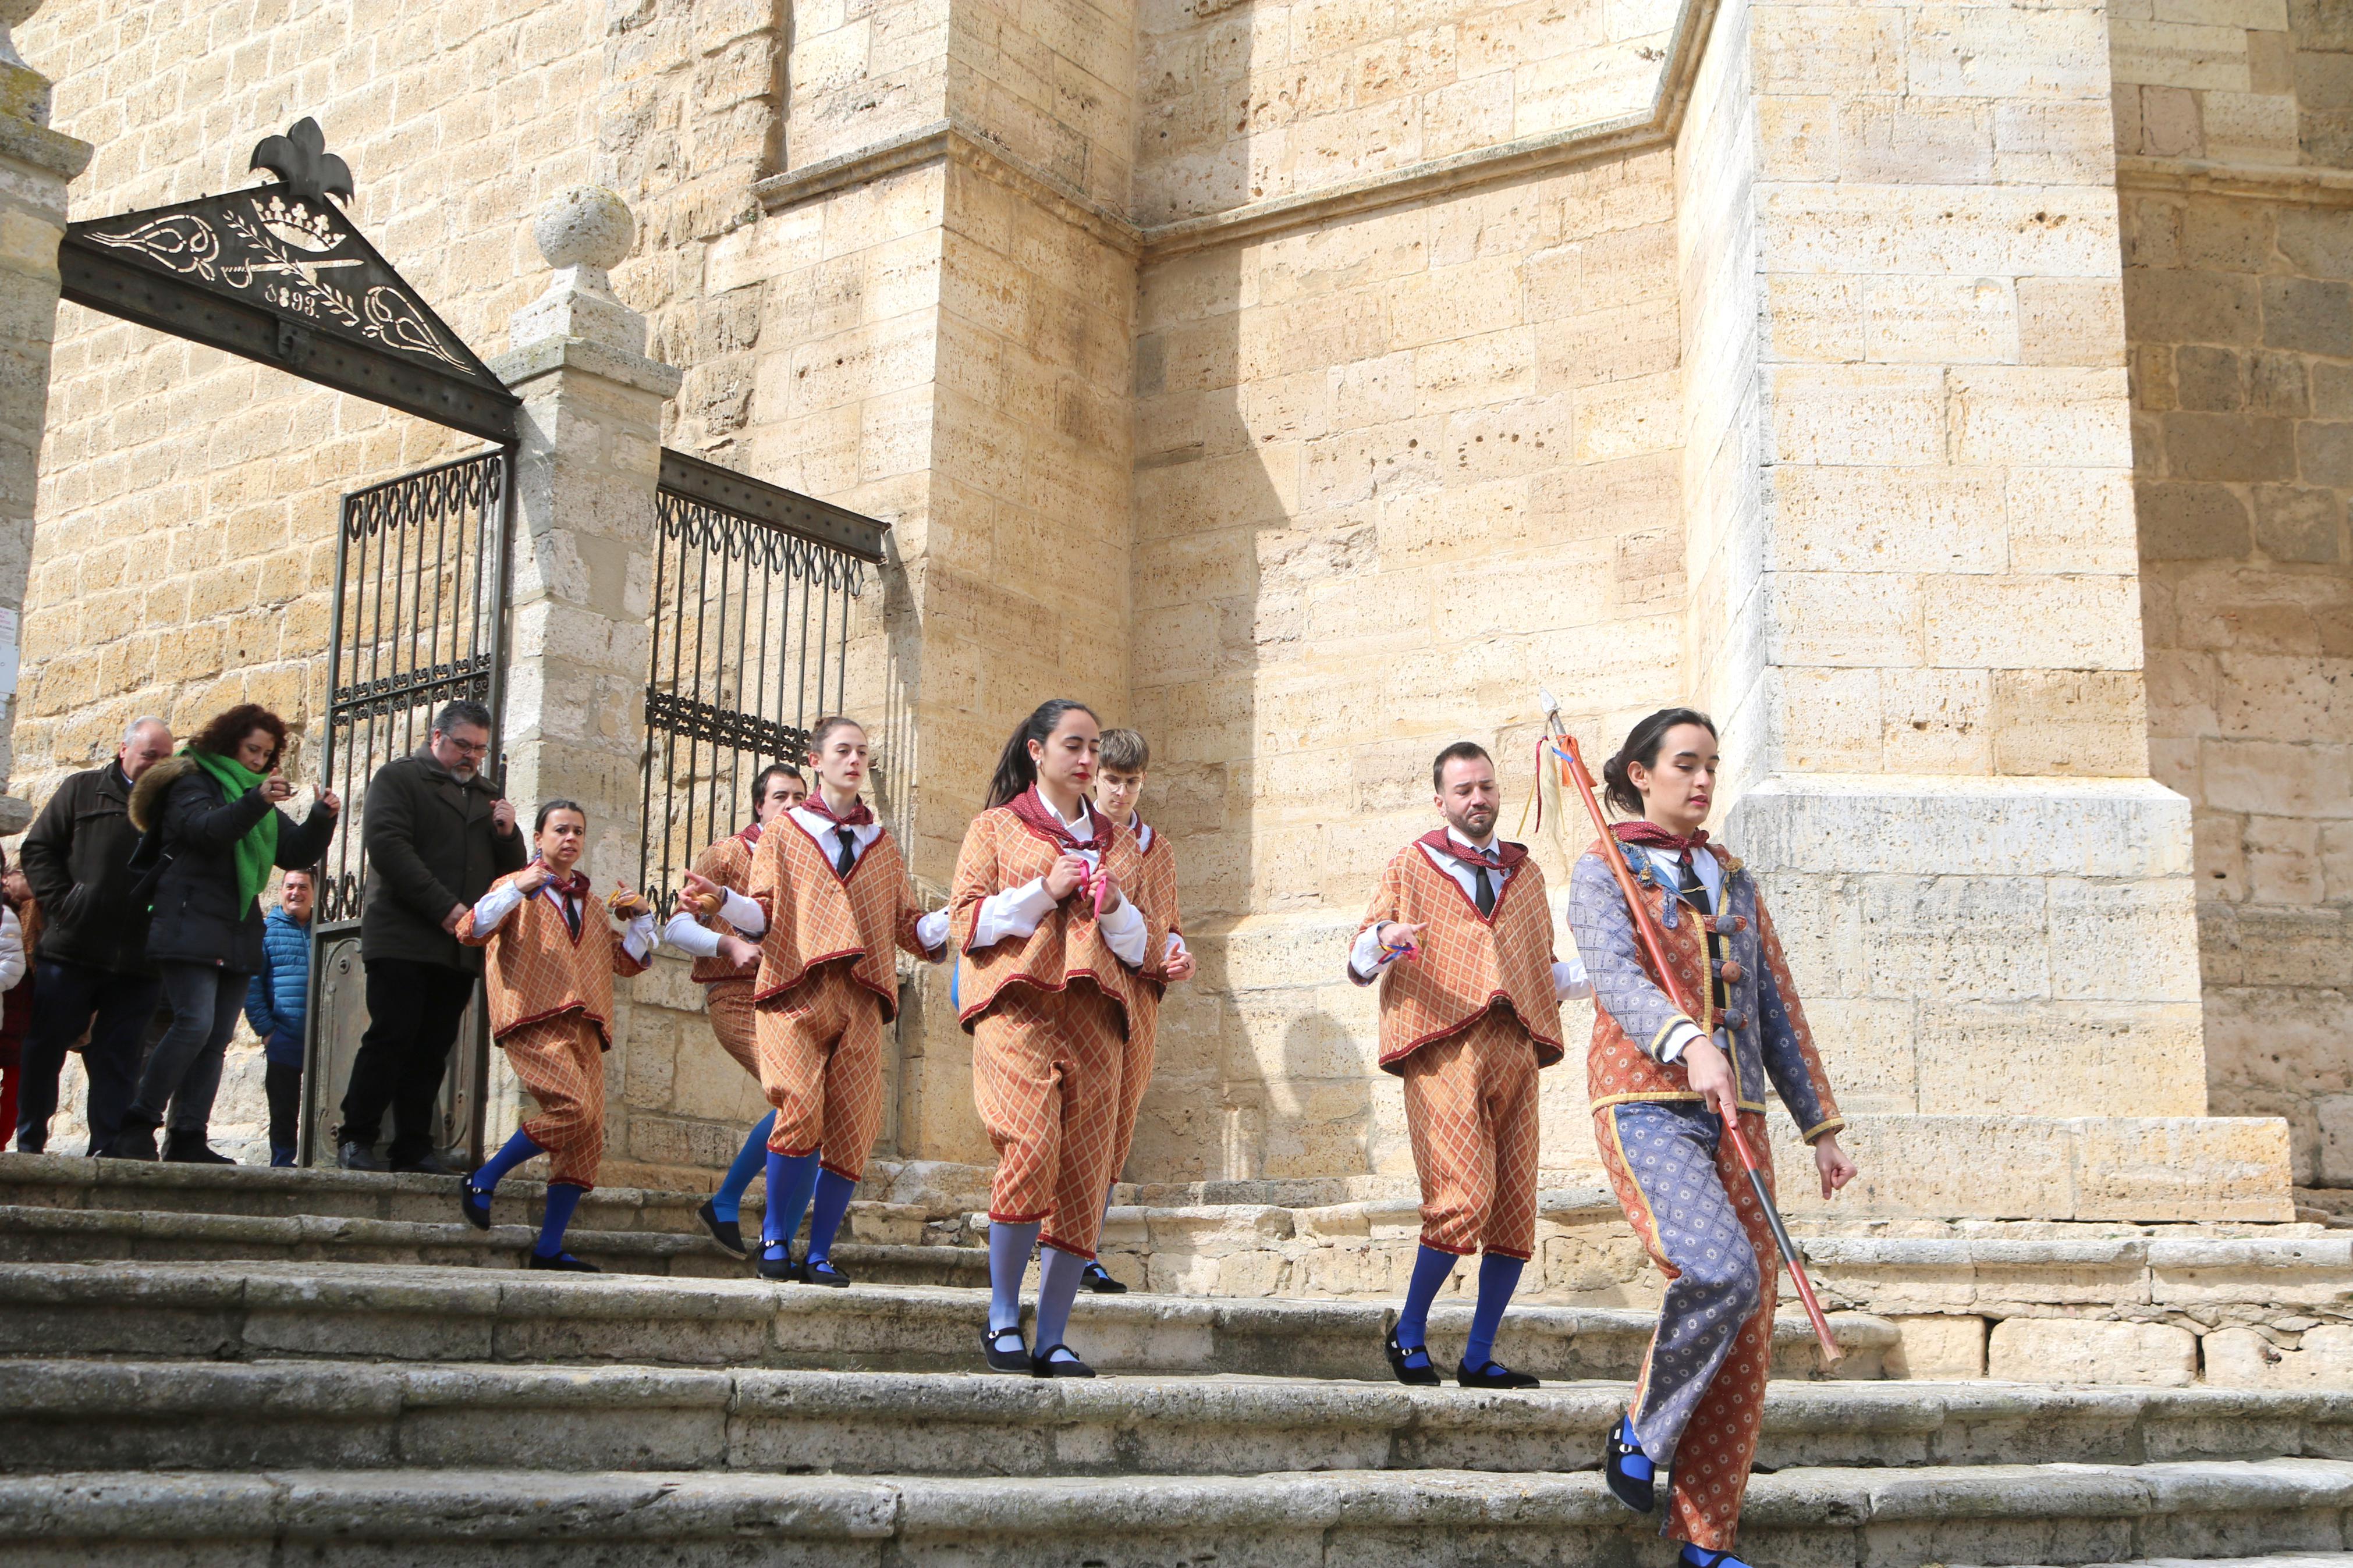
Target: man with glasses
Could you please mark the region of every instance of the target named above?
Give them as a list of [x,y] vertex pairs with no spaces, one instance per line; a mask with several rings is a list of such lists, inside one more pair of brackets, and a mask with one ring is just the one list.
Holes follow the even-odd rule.
[[[461,945],[454,933],[459,920],[501,876],[522,869],[530,854],[511,803],[481,772],[489,753],[491,714],[482,703],[460,699],[442,708],[426,746],[381,768],[367,788],[361,821],[368,868],[361,941],[370,1022],[352,1066],[336,1137],[341,1165],[353,1169],[451,1174],[432,1155],[432,1121],[451,1045],[482,966],[480,950]],[[388,1107],[393,1118],[393,1137],[382,1158],[374,1150]]]

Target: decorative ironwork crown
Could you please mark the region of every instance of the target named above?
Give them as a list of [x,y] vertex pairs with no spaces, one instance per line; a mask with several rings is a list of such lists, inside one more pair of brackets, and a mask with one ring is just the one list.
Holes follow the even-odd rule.
[[276,174],[292,195],[321,201],[331,195],[348,202],[355,192],[351,170],[343,158],[325,152],[323,133],[314,118],[306,117],[295,122],[285,135],[271,135],[256,145],[248,169],[265,169]]

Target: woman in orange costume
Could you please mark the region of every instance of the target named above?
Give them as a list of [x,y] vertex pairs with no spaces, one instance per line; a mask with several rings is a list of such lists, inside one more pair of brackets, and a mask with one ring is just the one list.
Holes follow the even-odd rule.
[[[1145,917],[1120,889],[1144,873],[1135,840],[1087,801],[1101,743],[1096,717],[1081,703],[1059,699],[1040,705],[1008,739],[992,780],[986,810],[970,824],[957,863],[951,909],[955,942],[970,971],[960,987],[963,1025],[975,1035],[975,1100],[1000,1161],[990,1201],[991,1309],[982,1348],[991,1369],[1048,1377],[1093,1375],[1061,1340],[1083,1268],[1094,1258],[1113,1158],[1121,1142],[1124,1061],[1135,977],[1148,952]],[[1035,1355],[1021,1342],[1018,1297],[1031,1246],[1042,1243]]]

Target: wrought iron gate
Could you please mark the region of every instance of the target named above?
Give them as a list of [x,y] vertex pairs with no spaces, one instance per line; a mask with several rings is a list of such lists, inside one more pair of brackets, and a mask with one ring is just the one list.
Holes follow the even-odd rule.
[[[345,495],[339,526],[322,777],[344,799],[344,813],[320,872],[313,943],[311,1057],[305,1080],[304,1162],[331,1163],[341,1100],[367,1015],[357,947],[367,880],[364,796],[376,770],[426,743],[435,713],[448,700],[471,698],[491,712],[491,769],[501,767],[500,732],[505,682],[505,607],[511,571],[512,449],[481,452]],[[462,1027],[453,1071],[444,1077],[437,1146],[447,1154],[469,1159],[480,1149],[489,1043],[478,1004]]]
[[802,763],[811,723],[845,705],[849,610],[864,588],[866,567],[882,561],[883,523],[667,449],[661,461],[643,778],[643,847],[638,883],[669,916],[683,874],[708,843],[741,826],[747,816],[749,782],[770,762]]

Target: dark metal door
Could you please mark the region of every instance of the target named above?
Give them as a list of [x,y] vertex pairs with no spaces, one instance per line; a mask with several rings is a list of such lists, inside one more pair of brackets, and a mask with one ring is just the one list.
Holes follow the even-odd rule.
[[[353,1057],[368,1022],[358,931],[367,889],[364,799],[367,784],[380,766],[425,744],[437,710],[456,698],[482,701],[491,712],[491,768],[502,773],[501,732],[512,522],[513,451],[507,448],[479,453],[345,495],[338,534],[322,776],[343,798],[345,812],[321,870],[314,931],[301,1160],[308,1164],[332,1164],[335,1128]],[[435,1142],[445,1162],[471,1163],[480,1158],[489,1044],[479,986],[443,1082]]]

